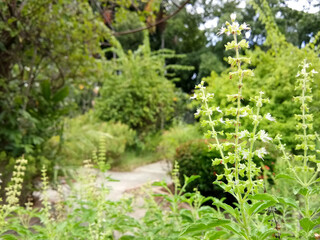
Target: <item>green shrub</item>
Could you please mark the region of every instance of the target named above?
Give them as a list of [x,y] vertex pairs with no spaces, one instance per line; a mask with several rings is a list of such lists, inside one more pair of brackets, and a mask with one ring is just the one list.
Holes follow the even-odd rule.
[[[190,177],[193,175],[197,175],[201,176],[187,186],[187,192],[193,192],[194,188],[198,189],[202,195],[207,196],[213,196],[218,198],[227,197],[227,202],[231,203],[233,200],[232,196],[224,191],[220,186],[213,184],[213,182],[217,179],[217,175],[224,173],[224,165],[220,164],[215,166],[212,165],[212,161],[216,158],[221,158],[220,153],[216,150],[210,150],[207,144],[214,141],[212,140],[197,139],[199,140],[193,140],[183,144],[177,148],[176,152],[175,159],[179,164],[180,168],[179,173],[180,180],[183,185],[184,181],[184,175]],[[265,168],[269,169],[272,173],[275,160],[270,156],[265,156],[263,161],[257,157],[253,159],[255,163],[259,166],[262,164],[266,166]],[[263,178],[260,175],[259,178]]]
[[127,55],[122,51],[118,49],[119,58],[115,60],[115,64],[113,71],[110,75],[104,82],[99,97],[96,102],[96,111],[99,118],[106,121],[112,120],[119,121],[128,125],[140,133],[144,133],[163,128],[164,124],[172,117],[175,104],[173,100],[177,98],[175,94],[175,87],[173,83],[166,79],[164,66],[165,66],[164,57],[160,54],[151,53],[148,40],[145,40],[144,45],[133,53],[130,50]]
[[56,158],[60,159],[60,164],[65,165],[81,165],[81,159],[88,159],[92,157],[92,153],[97,150],[101,138],[105,139],[105,147],[107,159],[113,161],[117,161],[121,154],[123,154],[128,146],[134,144],[135,132],[126,125],[121,123],[105,122],[100,121],[94,117],[93,112],[89,112],[74,118],[68,119],[65,122],[65,129],[62,136],[55,136],[46,144],[46,150],[53,153]]
[[159,153],[161,157],[167,160],[172,161],[174,160],[174,156],[177,148],[182,144],[195,139],[199,139],[203,138],[203,135],[199,129],[197,125],[189,125],[181,123],[178,124],[163,132],[162,137],[161,135],[161,140],[157,148],[157,152]]

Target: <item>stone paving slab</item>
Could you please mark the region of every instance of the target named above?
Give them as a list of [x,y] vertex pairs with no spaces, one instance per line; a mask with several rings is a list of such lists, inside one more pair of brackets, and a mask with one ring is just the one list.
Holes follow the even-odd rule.
[[[141,187],[145,184],[163,180],[167,182],[167,183],[171,183],[171,178],[168,174],[171,168],[165,160],[158,162],[139,167],[129,172],[121,172],[109,171],[104,174],[99,176],[97,183],[100,184],[104,183],[111,188],[110,193],[108,199],[115,201],[119,200],[123,195],[124,193],[137,188]],[[105,177],[108,176],[113,179],[119,181],[115,182],[109,182],[105,183]]]

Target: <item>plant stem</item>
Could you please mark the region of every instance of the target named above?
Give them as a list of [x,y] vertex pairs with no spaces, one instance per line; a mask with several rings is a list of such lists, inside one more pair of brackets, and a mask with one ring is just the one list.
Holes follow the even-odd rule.
[[310,217],[309,210],[309,194],[306,194],[305,199],[305,217],[309,218]]
[[[306,127],[307,129],[305,118],[305,96],[306,86],[306,82],[307,80],[305,75],[303,80],[302,95],[302,104],[301,109],[302,107],[302,112],[303,130],[303,135],[304,153],[304,167],[305,171],[307,167],[307,152],[308,148],[307,144],[307,132]],[[307,176],[308,175],[304,174],[304,183],[307,184]]]
[[249,228],[248,223],[249,218],[247,217],[244,204],[246,202],[242,200],[240,203],[240,209],[242,217],[242,219],[243,229],[244,229],[246,234],[246,238],[247,240],[251,240]]
[[237,104],[237,115],[236,119],[235,140],[235,172],[236,182],[238,185],[239,181],[239,166],[240,162],[239,149],[239,135],[240,115],[241,101],[242,91],[242,87],[243,75],[241,69],[241,64],[239,60],[239,51],[238,47],[237,36],[235,32],[234,34],[233,34],[236,47],[235,48],[236,54],[236,58],[238,70],[238,74],[241,73],[241,74],[239,77],[238,87]]
[[[304,162],[304,183],[307,188],[308,183],[309,183],[307,179],[307,166],[308,156],[307,158],[308,150],[307,132],[307,128],[305,116],[306,107],[305,104],[305,97],[306,89],[307,75],[304,75],[303,81],[302,92],[302,107],[301,105],[302,113],[302,118],[303,136],[304,154],[303,158]],[[305,196],[305,217],[310,217],[309,210],[309,196],[308,192]],[[304,63],[306,66],[306,60],[305,58]]]
[[281,149],[282,153],[284,157],[284,158],[288,164],[289,166],[289,170],[290,168],[293,172],[296,178],[296,179],[300,185],[305,186],[305,185],[300,178],[296,172],[294,168],[291,164],[289,160],[289,158],[285,150],[283,145],[282,144],[280,140],[279,142],[282,148]]
[[[253,138],[251,140],[249,153],[248,162],[249,173],[249,177],[248,177],[251,184],[252,185],[251,167],[252,163],[253,153],[253,149],[256,138],[255,135],[257,130],[258,124],[259,126],[259,121],[256,121],[254,127],[252,134]],[[260,107],[257,107],[257,111],[256,115],[258,118],[260,111]],[[248,192],[251,192],[252,186],[251,186],[249,190],[248,188]],[[260,95],[260,99],[262,97],[261,93]]]
[[[210,124],[212,131],[214,134],[214,138],[218,146],[222,159],[224,160],[225,157],[223,152],[222,147],[218,138],[217,133],[214,127],[211,115],[209,113],[208,115]],[[206,97],[204,100],[205,106],[206,111],[209,112],[209,109]],[[204,89],[203,88],[201,89],[203,96],[206,96]],[[224,166],[227,170],[228,168],[227,164],[223,161]]]
[[[241,67],[241,63],[239,59],[239,51],[237,37],[237,33],[233,33],[235,45],[236,58],[237,68],[239,79],[238,85],[237,104],[237,112],[235,134],[235,180],[236,178],[235,188],[237,195],[237,199],[240,204],[240,208],[242,219],[243,228],[246,234],[246,239],[248,240],[252,239],[250,237],[249,225],[248,227],[247,217],[244,204],[245,203],[245,199],[243,198],[241,193],[238,188],[239,180],[239,166],[240,162],[239,143],[239,139],[240,117],[241,101],[242,95],[243,75]],[[251,166],[249,161],[249,174],[251,174]],[[250,179],[251,181],[251,176]]]

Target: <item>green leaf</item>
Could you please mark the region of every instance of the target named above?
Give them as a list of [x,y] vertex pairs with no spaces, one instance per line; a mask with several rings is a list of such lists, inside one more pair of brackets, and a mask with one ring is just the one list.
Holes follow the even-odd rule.
[[250,209],[252,212],[251,214],[253,215],[266,209],[270,207],[275,205],[276,202],[270,201],[266,201],[268,202],[263,202],[253,209],[252,210]]
[[119,237],[119,240],[130,240],[136,238],[134,236],[126,235],[124,237],[123,235],[120,239]]
[[260,194],[251,195],[250,194],[248,198],[252,200],[262,200],[269,201],[278,202],[277,198],[270,194],[264,193],[262,193]]
[[180,236],[187,235],[191,235],[193,236],[198,234],[202,234],[203,231],[207,232],[205,231],[213,230],[212,228],[219,226],[221,226],[225,224],[230,223],[230,220],[222,219],[209,219],[211,220],[204,222],[206,223],[201,222],[199,223],[195,223],[188,226],[180,235]]
[[191,211],[186,209],[182,209],[180,212],[180,215],[184,221],[191,223],[194,221],[193,215],[192,215]]
[[217,231],[207,232],[204,237],[204,239],[212,240],[219,239],[225,239],[221,237],[224,236],[227,232],[219,230],[220,231]]
[[304,196],[306,196],[309,191],[309,189],[304,187],[296,187],[298,188],[294,188],[293,191],[293,192],[295,195],[299,193],[300,194]]
[[[236,224],[232,223],[228,224],[227,224],[223,226],[226,230],[227,229],[236,234],[239,236],[241,236],[245,239],[247,239],[247,237],[246,233],[242,230],[240,230],[238,226]],[[240,239],[242,239],[241,237]]]
[[250,207],[248,211],[250,216],[251,214],[252,216],[252,213],[259,207],[265,203],[266,202],[258,201],[260,202],[256,202],[253,206]]
[[316,225],[316,223],[315,223],[311,220],[308,218],[304,218],[300,220],[300,224],[303,229],[307,232],[310,232]]
[[226,212],[230,214],[234,217],[237,218],[238,216],[238,215],[235,210],[234,208],[227,204],[219,201],[216,198],[215,201],[213,204],[214,205],[218,207],[219,207],[223,208]]
[[273,229],[268,229],[270,230],[265,231],[260,235],[258,237],[259,240],[263,240],[266,239],[271,235],[277,233],[277,230]]
[[315,186],[312,188],[311,189],[309,192],[310,195],[319,194],[320,192],[320,186]]
[[46,81],[41,82],[41,88],[42,94],[45,99],[45,100],[50,101],[51,96],[51,92],[50,81],[48,80],[44,80]]
[[5,45],[0,41],[0,51],[5,51],[6,49]]
[[276,177],[276,179],[283,179],[296,180],[295,178],[287,174],[278,174]]
[[287,205],[292,207],[298,209],[299,206],[298,205],[294,199],[288,198],[279,197],[277,198],[279,202],[285,205]]
[[152,183],[152,186],[156,186],[161,187],[167,186],[167,184],[163,181],[159,181]]
[[10,235],[2,235],[1,239],[6,240],[16,240],[19,238],[14,237],[16,236]]
[[54,95],[52,99],[53,101],[57,103],[58,102],[62,101],[63,100],[68,96],[69,92],[69,87],[67,86],[61,89],[57,92]]
[[189,177],[188,177],[185,175],[184,174],[185,185],[187,185],[191,183],[193,181],[198,178],[200,178],[200,176],[198,175],[193,175]]

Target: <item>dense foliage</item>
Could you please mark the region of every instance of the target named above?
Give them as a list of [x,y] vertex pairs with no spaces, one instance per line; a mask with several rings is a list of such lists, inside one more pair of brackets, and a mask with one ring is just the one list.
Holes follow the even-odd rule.
[[[221,157],[219,151],[208,148],[208,144],[215,141],[201,140],[194,140],[183,144],[177,148],[176,152],[175,159],[179,165],[179,174],[181,183],[184,183],[184,176],[190,177],[194,175],[200,176],[201,177],[195,180],[187,186],[186,191],[193,192],[196,187],[203,196],[213,196],[219,199],[226,198],[226,202],[230,204],[234,203],[234,198],[229,194],[224,192],[224,190],[219,186],[212,183],[216,180],[218,175],[224,174],[224,169],[223,165],[217,165],[212,167],[212,160]],[[270,156],[266,156],[263,160],[255,156],[253,160],[256,165],[261,166],[269,170],[274,171],[274,165],[276,160]],[[263,178],[262,173],[258,178]]]
[[11,157],[17,157],[23,154],[29,160],[28,185],[31,185],[31,181],[34,176],[40,173],[40,168],[45,164],[50,172],[55,162],[50,162],[43,153],[43,148],[46,141],[55,135],[60,135],[62,131],[62,117],[69,113],[73,109],[77,107],[74,102],[75,90],[81,83],[89,86],[104,75],[104,63],[98,57],[104,55],[100,45],[101,40],[109,38],[108,30],[104,25],[102,20],[98,13],[93,11],[88,1],[54,1],[48,0],[41,1],[33,0],[31,1],[1,1],[0,6],[1,11],[0,36],[0,149],[2,156],[0,165],[5,179],[11,174],[14,163]]
[[86,81],[88,85],[92,83],[92,79],[101,77],[102,66],[101,61],[93,57],[102,53],[99,43],[102,37],[107,35],[101,19],[91,9],[87,1],[61,1],[57,2],[47,1],[33,1],[12,5],[1,1],[1,17],[3,21],[0,27],[1,39],[1,64],[0,78],[1,88],[1,123],[2,127],[0,133],[1,149],[17,157],[23,153],[31,153],[59,130],[57,123],[61,116],[67,112],[69,103],[64,101],[72,89],[72,84]]
[[148,40],[146,37],[144,44],[134,52],[129,51],[126,55],[122,49],[114,49],[119,56],[114,62],[114,68],[111,74],[104,80],[99,99],[97,99],[95,108],[96,112],[100,119],[108,121],[111,120],[119,121],[128,125],[133,129],[138,131],[139,133],[157,130],[163,128],[165,124],[173,115],[174,106],[177,99],[174,84],[166,79],[164,66],[165,64],[164,57],[172,52],[166,53],[152,53],[149,46]]
[[[212,167],[212,159],[221,157],[218,151],[210,151],[207,140],[193,140],[195,141],[190,141],[178,147],[176,152],[175,159],[180,166],[179,171],[180,181],[184,183],[184,175],[189,177],[198,175],[200,177],[187,186],[187,191],[193,192],[195,187],[200,191],[202,195],[207,196],[214,196],[220,199],[227,196],[222,189],[218,186],[213,184],[216,178],[216,175],[223,173],[224,169],[222,165]],[[228,195],[229,199],[229,204],[233,202],[232,196]]]

